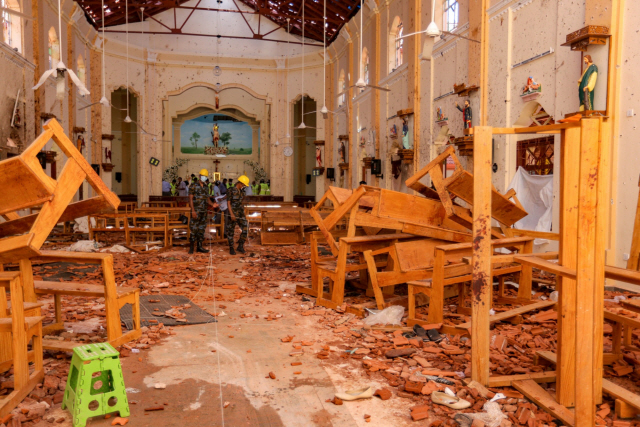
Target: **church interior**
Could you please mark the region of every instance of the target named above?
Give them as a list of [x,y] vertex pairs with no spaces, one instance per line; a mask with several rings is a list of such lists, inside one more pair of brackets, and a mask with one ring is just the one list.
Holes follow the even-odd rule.
[[640,62],[639,33],[640,1],[617,0],[0,0],[0,264],[0,427],[93,426],[217,426],[640,427],[640,147],[633,138],[638,123],[632,71]]

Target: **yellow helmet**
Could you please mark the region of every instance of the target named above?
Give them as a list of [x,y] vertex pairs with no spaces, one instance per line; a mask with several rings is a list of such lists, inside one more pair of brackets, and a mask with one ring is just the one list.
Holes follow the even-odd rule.
[[250,181],[249,178],[245,175],[241,175],[237,180],[246,186],[249,186]]
[[201,169],[199,173],[199,175],[208,177],[209,175],[209,173],[207,169]]

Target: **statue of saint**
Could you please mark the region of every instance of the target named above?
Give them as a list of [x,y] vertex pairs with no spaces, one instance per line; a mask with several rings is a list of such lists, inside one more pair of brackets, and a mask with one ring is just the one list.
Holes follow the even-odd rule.
[[409,132],[408,117],[403,115],[402,120],[403,124],[402,125],[402,144],[404,149],[411,149],[410,143],[409,140]]
[[338,152],[339,155],[341,160],[341,163],[346,163],[346,151],[344,141],[340,141],[340,146]]
[[219,138],[219,127],[216,122],[213,127],[212,137],[213,139],[213,143],[214,147],[218,148]]
[[464,127],[464,129],[470,129],[472,126],[471,121],[472,123],[472,112],[469,101],[465,100],[464,108],[461,108],[456,102],[455,106],[457,109],[463,113]]
[[579,86],[579,94],[580,106],[579,111],[586,111],[593,110],[594,95],[594,91],[597,80],[598,70],[597,66],[593,64],[592,59],[590,55],[584,55],[583,62],[587,66],[578,82]]
[[317,167],[321,168],[322,166],[322,151],[320,147],[321,146],[316,146],[316,155]]

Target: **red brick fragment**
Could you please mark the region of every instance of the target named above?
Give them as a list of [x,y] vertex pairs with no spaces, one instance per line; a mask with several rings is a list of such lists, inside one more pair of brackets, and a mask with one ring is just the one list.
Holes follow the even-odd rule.
[[386,389],[382,388],[384,389],[379,389],[374,392],[374,395],[380,397],[381,400],[387,400],[391,398],[392,396],[392,394],[390,390]]

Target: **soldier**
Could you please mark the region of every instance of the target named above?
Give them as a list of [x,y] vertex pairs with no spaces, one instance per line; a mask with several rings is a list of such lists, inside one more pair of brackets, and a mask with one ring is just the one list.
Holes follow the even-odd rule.
[[234,245],[234,236],[236,223],[240,228],[241,234],[238,242],[237,251],[243,254],[245,254],[244,243],[248,236],[248,225],[244,211],[243,200],[245,193],[243,188],[249,184],[249,178],[244,175],[238,178],[238,182],[232,187],[228,189],[227,197],[229,217],[229,221],[225,220],[225,231],[228,241],[231,255],[235,255]]
[[207,204],[217,209],[218,205],[210,200],[206,183],[209,174],[206,169],[202,169],[199,173],[200,179],[189,186],[189,204],[191,208],[191,219],[189,224],[190,232],[190,247],[189,254],[193,254],[195,244],[197,244],[197,252],[202,253],[209,252],[202,247],[204,237],[204,233],[207,222]]

